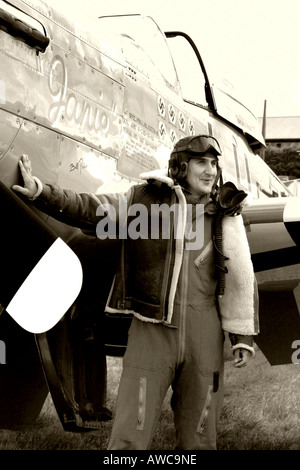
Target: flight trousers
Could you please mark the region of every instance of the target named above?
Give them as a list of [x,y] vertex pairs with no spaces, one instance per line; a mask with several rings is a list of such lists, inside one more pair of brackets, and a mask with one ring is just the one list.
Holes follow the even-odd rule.
[[223,352],[224,336],[214,300],[210,299],[197,302],[197,304],[187,303],[185,319],[181,317],[179,304],[174,311],[174,327],[142,321],[134,317],[130,328],[127,348],[123,361],[123,370],[120,382],[113,427],[107,450],[145,450],[150,449],[165,397],[170,386],[173,390],[171,405],[173,411],[176,436],[176,449],[193,450],[216,449],[216,429],[223,403]]

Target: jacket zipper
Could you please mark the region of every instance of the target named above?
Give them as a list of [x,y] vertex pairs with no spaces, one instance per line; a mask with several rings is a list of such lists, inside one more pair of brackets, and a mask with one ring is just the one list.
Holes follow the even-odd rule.
[[[120,301],[120,307],[120,308],[124,309],[126,300],[125,297],[126,290],[125,273],[125,243],[124,239],[122,239],[121,252],[121,266],[120,268],[121,272],[122,292],[122,301]],[[126,227],[126,231],[128,228],[128,215],[129,209],[132,204],[134,196],[134,188],[132,188],[129,194],[129,196],[127,200],[127,206]]]
[[179,316],[180,314],[179,323],[179,334],[178,339],[179,343],[178,352],[178,366],[183,362],[185,353],[186,337],[186,317],[187,295],[187,281],[188,275],[187,277],[189,266],[189,259],[188,254],[186,251],[183,258],[182,269],[182,279],[180,288],[181,292],[180,296],[181,298],[181,302]]
[[[174,227],[174,217],[172,216],[170,220],[170,238],[168,242],[167,249],[165,265],[162,286],[161,293],[161,299],[162,317],[163,321],[167,321],[168,312],[168,308],[166,308],[166,300],[169,281],[170,272],[170,268],[172,255],[172,244],[174,241],[174,233],[173,235]],[[174,203],[175,197],[172,197],[172,201],[170,202]]]

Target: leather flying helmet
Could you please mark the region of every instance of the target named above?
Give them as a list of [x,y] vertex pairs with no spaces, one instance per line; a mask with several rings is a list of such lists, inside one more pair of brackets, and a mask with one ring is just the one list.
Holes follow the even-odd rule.
[[171,153],[169,163],[169,175],[175,180],[179,182],[183,180],[187,176],[188,161],[192,158],[198,158],[209,153],[214,155],[218,159],[221,154],[221,150],[217,140],[213,137],[208,135],[199,135],[197,136],[190,136],[182,138],[176,143],[172,152]]

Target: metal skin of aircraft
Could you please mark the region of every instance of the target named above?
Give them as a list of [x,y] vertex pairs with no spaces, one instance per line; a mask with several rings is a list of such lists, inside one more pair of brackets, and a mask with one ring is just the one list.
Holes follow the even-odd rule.
[[[300,305],[299,198],[294,197],[258,154],[264,147],[264,140],[256,118],[245,106],[227,92],[210,83],[203,61],[193,41],[184,33],[177,31],[163,33],[150,17],[138,15],[126,15],[76,21],[40,0],[0,0],[0,182],[9,188],[22,182],[18,165],[20,157],[24,153],[30,156],[34,173],[41,180],[80,192],[121,192],[138,183],[140,173],[153,169],[166,167],[173,144],[185,135],[210,134],[218,140],[222,150],[221,163],[224,181],[233,181],[238,188],[253,193],[253,204],[244,210],[246,229],[259,288],[261,330],[255,341],[272,365],[292,363],[293,343],[300,338],[299,309]],[[36,334],[24,330],[3,309],[0,318],[0,338],[3,361],[0,366],[0,396],[1,402],[0,427],[12,429],[34,423],[49,391],[64,429],[72,431],[99,428],[102,420],[110,419],[110,412],[105,408],[106,386],[106,355],[123,356],[125,349],[130,318],[126,316],[113,319],[103,313],[118,256],[118,241],[97,239],[95,235],[69,226],[37,211],[32,203],[26,201],[27,206],[52,231],[74,250],[83,267],[83,285],[78,297],[59,322],[48,331]],[[179,67],[186,68],[186,62],[175,61],[175,53],[184,42],[193,55],[196,83],[186,89],[192,94],[186,97]],[[7,236],[5,246],[1,237],[1,258],[8,254],[16,272],[22,260]],[[1,232],[10,231],[7,221],[2,219]],[[27,227],[25,222],[20,228],[20,245]]]

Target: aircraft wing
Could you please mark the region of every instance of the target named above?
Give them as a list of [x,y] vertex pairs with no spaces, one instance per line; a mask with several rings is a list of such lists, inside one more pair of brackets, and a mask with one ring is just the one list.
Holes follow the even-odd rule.
[[260,306],[259,314],[260,318],[260,332],[255,340],[257,344],[272,365],[292,363],[293,343],[300,338],[300,319],[299,315],[300,301],[300,290],[299,286],[300,276],[300,197],[283,197],[281,198],[267,198],[256,200],[243,211],[247,228],[247,234],[252,256],[253,263],[259,288]]
[[[72,250],[50,230],[34,212],[30,210],[22,200],[0,181],[1,216],[2,222],[0,236],[2,276],[1,280],[0,313],[0,324],[1,344],[5,346],[5,358],[0,358],[0,383],[0,400],[3,405],[0,412],[0,427],[14,429],[33,424],[39,414],[48,392],[47,386],[41,365],[34,334],[44,332],[56,325],[79,294],[82,281],[82,270],[79,260]],[[51,265],[54,261],[55,269],[51,272]],[[52,250],[58,246],[58,253]]]

